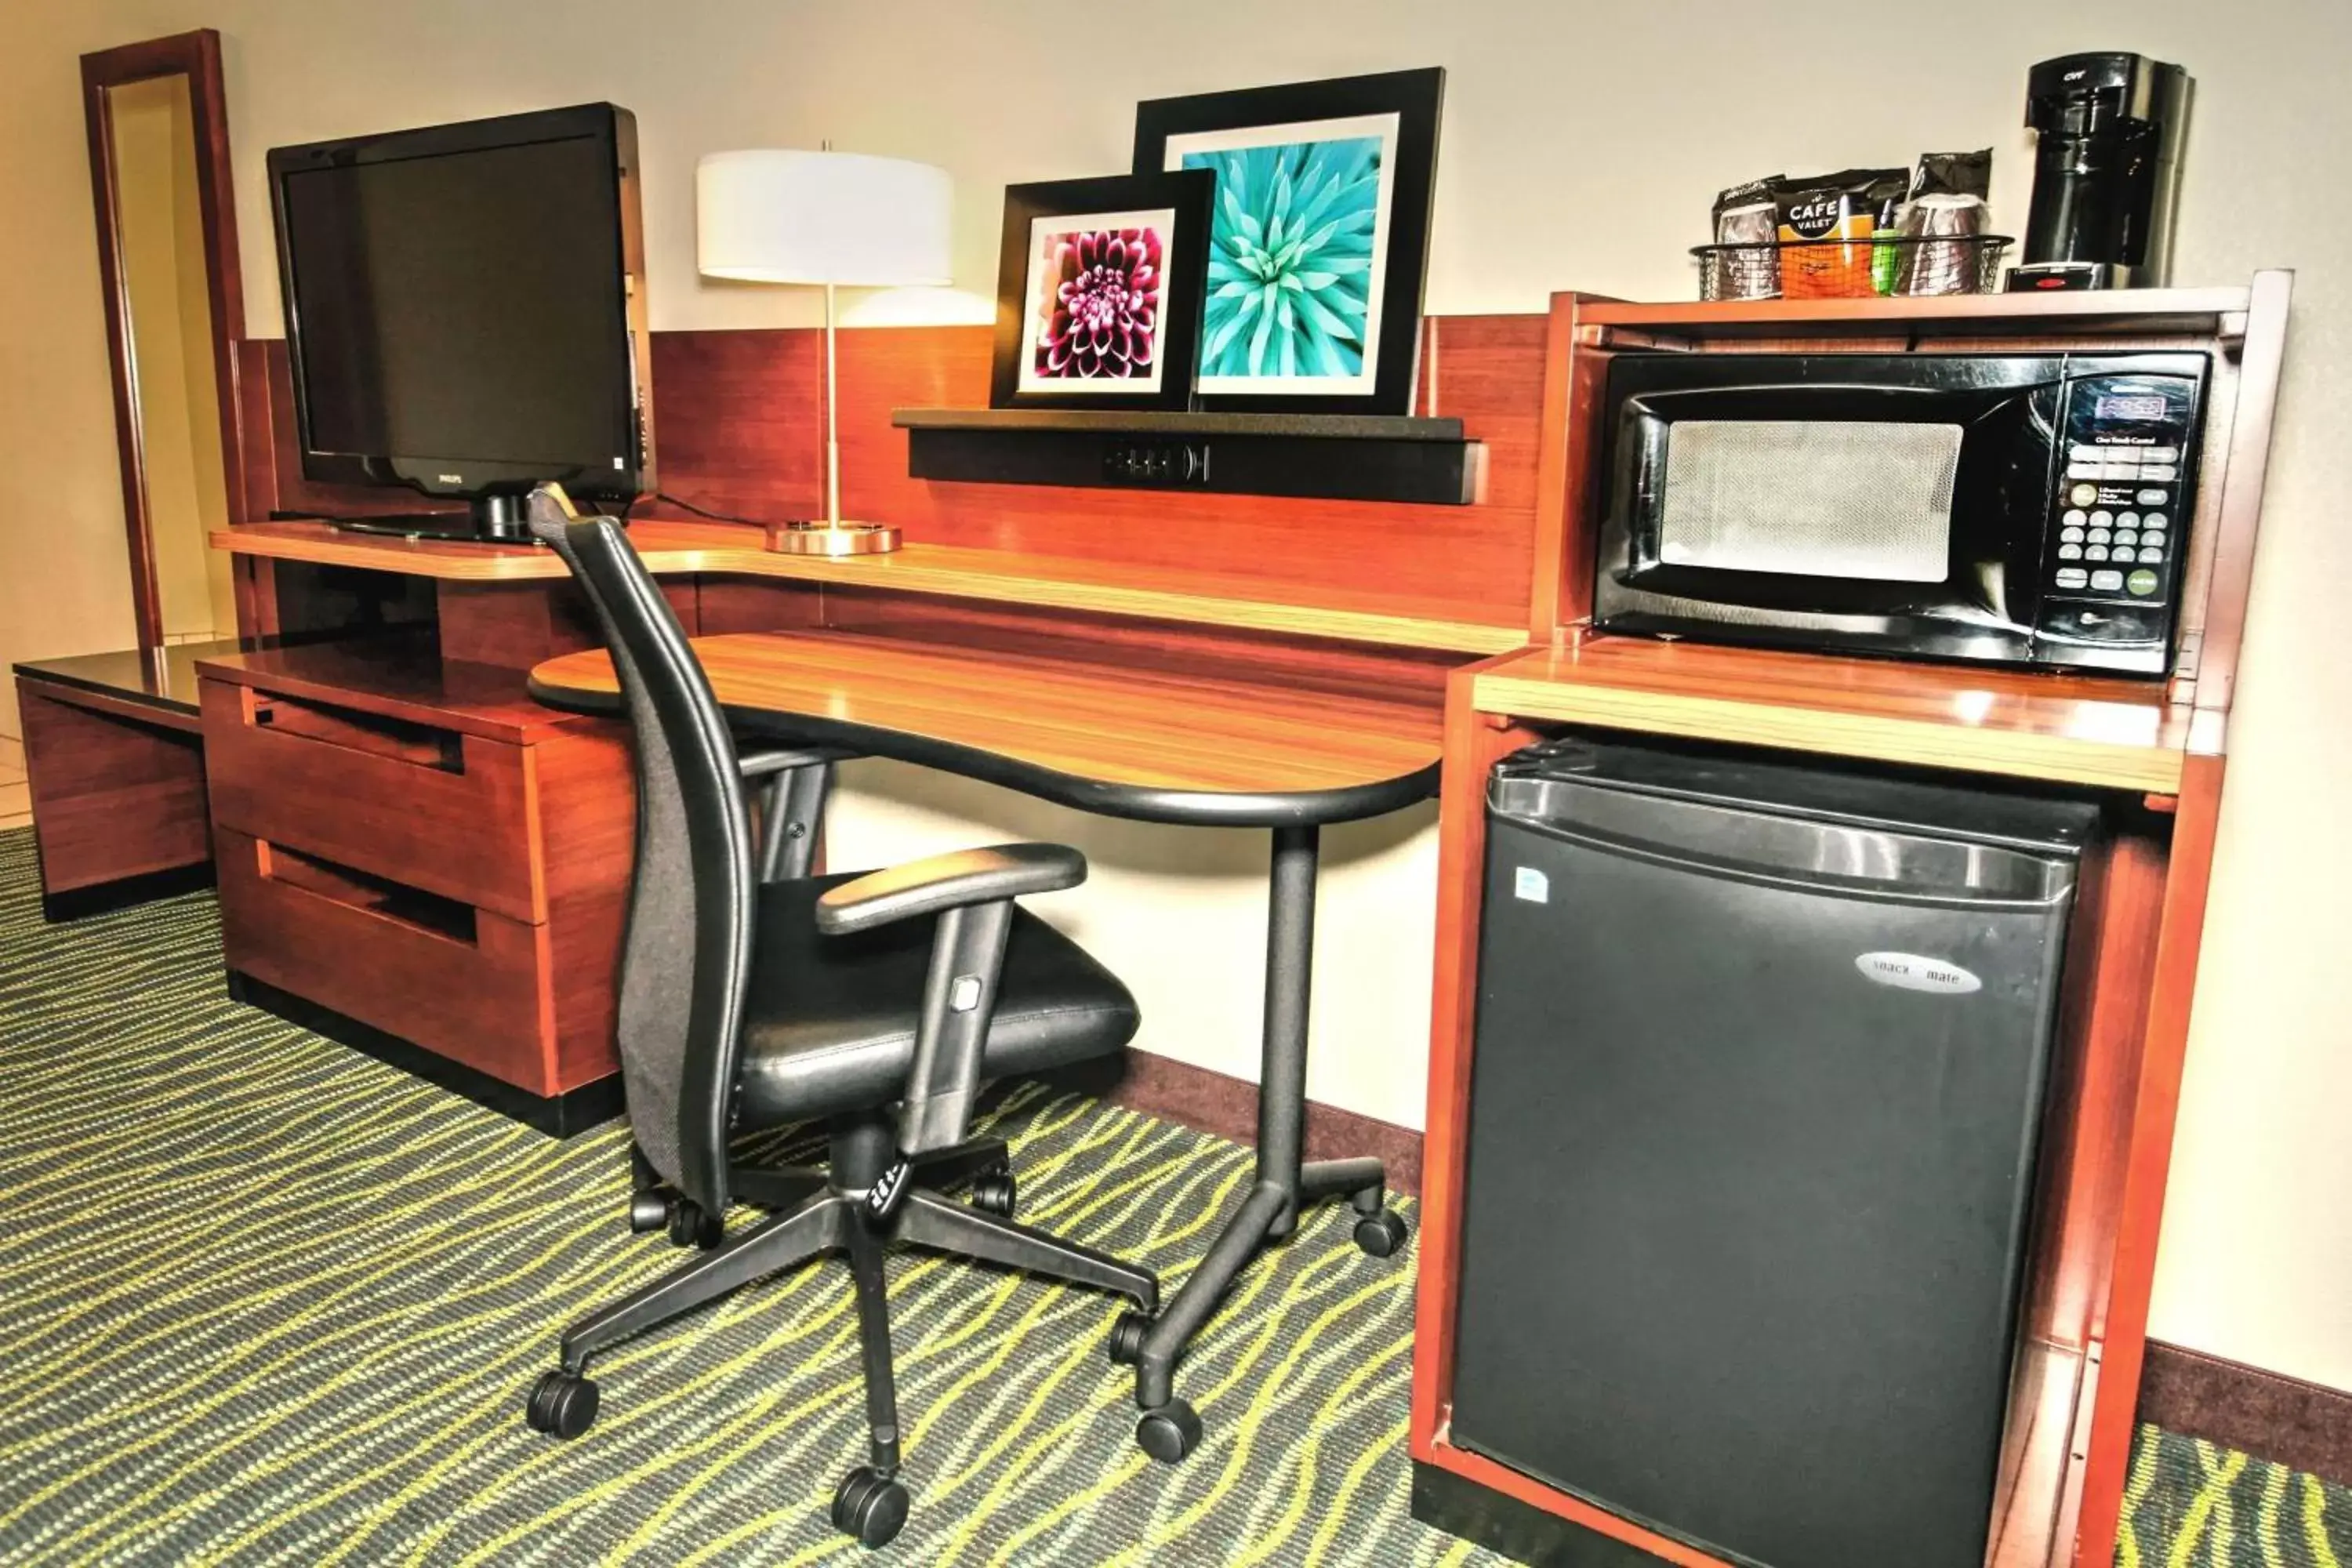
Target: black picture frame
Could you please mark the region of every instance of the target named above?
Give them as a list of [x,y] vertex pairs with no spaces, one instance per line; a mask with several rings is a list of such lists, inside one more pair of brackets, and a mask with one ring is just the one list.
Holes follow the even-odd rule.
[[[1192,405],[1215,178],[1208,170],[1181,173],[1118,175],[1019,184],[1006,187],[1000,264],[991,401],[992,407],[1187,410]],[[1127,390],[1114,378],[1072,380],[1060,388],[1024,383],[1033,345],[1028,336],[1033,268],[1043,260],[1031,243],[1037,219],[1147,212],[1173,212],[1173,234],[1161,244],[1161,295],[1157,332],[1158,387]]]
[[1378,319],[1373,324],[1367,300],[1367,331],[1361,346],[1370,363],[1358,372],[1356,390],[1248,390],[1217,382],[1242,379],[1213,375],[1213,350],[1218,349],[1217,291],[1228,279],[1210,279],[1195,406],[1220,411],[1403,415],[1411,411],[1414,395],[1444,76],[1439,67],[1144,101],[1138,108],[1132,166],[1138,174],[1165,171],[1171,143],[1215,135],[1311,122],[1396,116],[1385,233],[1376,232]]

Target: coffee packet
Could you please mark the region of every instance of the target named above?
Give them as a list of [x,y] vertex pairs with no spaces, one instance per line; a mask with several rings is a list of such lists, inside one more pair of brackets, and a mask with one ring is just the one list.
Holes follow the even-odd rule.
[[1874,247],[1867,243],[1883,225],[1891,226],[1909,177],[1905,170],[1855,169],[1827,175],[1779,180],[1773,185],[1778,237],[1783,243],[1780,257],[1781,293],[1789,299],[1864,297],[1874,294]]

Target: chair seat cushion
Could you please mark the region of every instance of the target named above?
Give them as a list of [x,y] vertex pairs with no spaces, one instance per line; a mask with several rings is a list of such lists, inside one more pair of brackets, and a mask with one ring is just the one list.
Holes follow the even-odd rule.
[[[901,1097],[913,1058],[917,1026],[928,974],[937,918],[911,919],[864,933],[826,937],[814,927],[814,905],[824,889],[854,879],[855,873],[775,882],[761,887],[739,1068],[740,1126],[753,1128],[890,1104]],[[1114,975],[1054,927],[1016,907],[983,1060],[983,1079],[1041,1070],[1117,1051],[1133,1036],[1140,1018],[1133,997]]]

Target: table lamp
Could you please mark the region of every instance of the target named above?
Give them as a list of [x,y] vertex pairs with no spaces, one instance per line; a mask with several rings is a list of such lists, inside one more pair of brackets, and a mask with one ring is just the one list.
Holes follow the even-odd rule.
[[824,521],[772,526],[769,546],[781,552],[835,556],[896,550],[900,537],[896,526],[842,521],[836,408],[835,287],[943,285],[950,282],[950,179],[942,169],[905,160],[823,151],[742,150],[708,154],[697,167],[698,270],[706,276],[750,281],[823,285],[825,300],[826,511]]

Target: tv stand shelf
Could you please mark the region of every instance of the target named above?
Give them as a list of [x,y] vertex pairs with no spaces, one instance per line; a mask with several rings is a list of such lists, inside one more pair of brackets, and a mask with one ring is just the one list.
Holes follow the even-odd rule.
[[[1269,597],[1265,580],[1245,570],[1163,567],[915,542],[890,554],[835,559],[769,552],[759,531],[743,525],[647,520],[632,524],[629,535],[650,570],[660,574],[699,574],[789,579],[824,584],[1479,655],[1516,650],[1527,643],[1523,622],[1498,618],[1512,607],[1461,603],[1451,616],[1432,616],[1426,595],[1391,595],[1370,589],[1330,589],[1311,604]],[[354,534],[321,521],[248,523],[213,533],[215,547],[256,557],[367,568],[461,584],[561,580],[562,564],[544,548]]]

